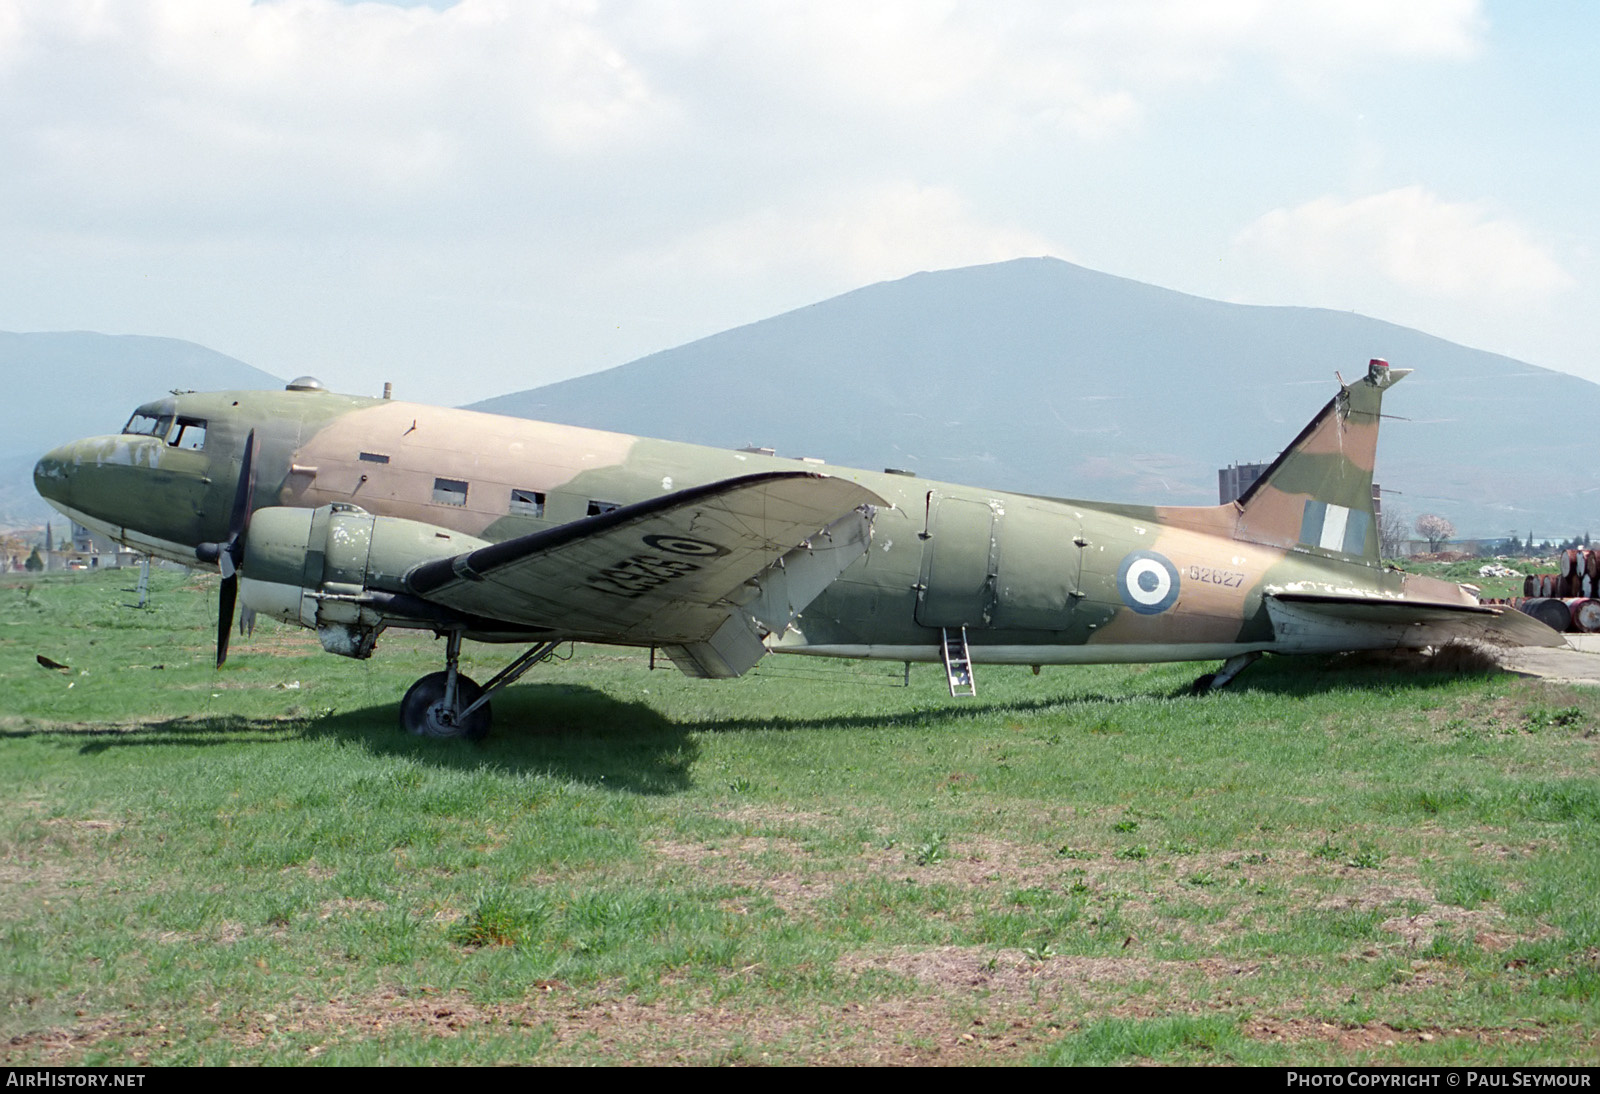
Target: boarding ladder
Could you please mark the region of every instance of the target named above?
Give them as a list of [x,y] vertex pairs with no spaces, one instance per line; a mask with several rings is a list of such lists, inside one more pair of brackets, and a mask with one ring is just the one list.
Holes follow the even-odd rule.
[[951,696],[975,696],[975,682],[967,639],[965,624],[957,632],[949,628],[942,628],[942,652]]

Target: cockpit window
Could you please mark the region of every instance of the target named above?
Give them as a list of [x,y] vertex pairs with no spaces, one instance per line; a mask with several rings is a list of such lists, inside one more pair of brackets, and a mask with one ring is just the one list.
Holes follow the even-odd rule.
[[122,432],[131,435],[165,437],[172,421],[171,416],[160,416],[136,410]]
[[167,436],[167,445],[186,450],[198,451],[204,448],[207,423],[203,420],[179,416],[176,420]]

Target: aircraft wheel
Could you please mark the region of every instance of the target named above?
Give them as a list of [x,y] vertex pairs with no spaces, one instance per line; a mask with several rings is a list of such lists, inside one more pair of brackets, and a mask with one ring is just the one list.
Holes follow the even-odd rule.
[[[414,735],[446,739],[482,740],[487,736],[491,722],[490,704],[486,703],[458,723],[452,712],[446,710],[444,700],[448,673],[441,671],[420,678],[408,689],[400,705],[400,721],[402,728]],[[457,674],[458,706],[464,709],[483,695],[482,688],[470,678]]]
[[1196,696],[1207,694],[1211,691],[1215,678],[1215,674],[1208,673],[1202,675],[1195,680],[1190,689],[1190,694]]

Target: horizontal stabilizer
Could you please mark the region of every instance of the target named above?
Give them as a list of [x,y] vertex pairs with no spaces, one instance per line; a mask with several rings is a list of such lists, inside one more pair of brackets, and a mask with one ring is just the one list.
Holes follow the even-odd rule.
[[1534,646],[1560,647],[1566,644],[1562,634],[1517,610],[1494,606],[1421,602],[1413,600],[1324,594],[1274,593],[1268,595],[1268,611],[1280,641],[1300,642],[1306,650],[1413,648],[1441,645],[1453,640],[1477,641],[1504,647]]

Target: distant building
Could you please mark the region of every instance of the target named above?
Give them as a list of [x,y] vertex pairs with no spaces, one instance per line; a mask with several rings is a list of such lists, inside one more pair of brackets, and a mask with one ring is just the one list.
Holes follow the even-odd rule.
[[1225,505],[1238,499],[1261,477],[1271,465],[1267,463],[1252,463],[1248,464],[1234,464],[1218,470],[1219,492],[1219,504]]
[[89,568],[112,567],[135,565],[141,557],[138,553],[120,545],[101,533],[95,532],[73,521],[71,527],[71,547],[75,557]]

